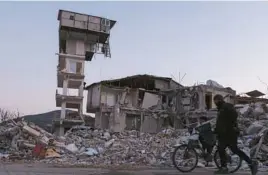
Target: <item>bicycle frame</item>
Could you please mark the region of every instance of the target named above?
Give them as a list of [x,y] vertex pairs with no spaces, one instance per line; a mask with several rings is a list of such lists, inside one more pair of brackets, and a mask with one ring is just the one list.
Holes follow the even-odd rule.
[[[218,141],[217,140],[213,146],[213,148],[211,154],[212,157],[207,157],[206,151],[203,147],[202,143],[201,143],[199,135],[201,133],[193,131],[189,132],[190,134],[190,136],[187,141],[189,142],[185,143],[184,143],[180,145],[176,145],[174,148],[175,149],[173,153],[172,154],[172,160],[173,164],[179,171],[184,172],[190,172],[195,169],[198,163],[199,158],[204,159],[206,163],[205,166],[209,165],[209,162],[214,161],[217,167],[217,168],[221,168],[221,166],[218,160],[219,153],[216,146],[218,145]],[[183,159],[188,159],[189,151],[193,150],[194,152],[195,160],[196,160],[194,165],[188,170],[184,170],[179,167],[176,162],[176,158],[175,155],[179,148],[184,148],[183,155]],[[232,170],[230,170],[231,173],[236,172],[241,166],[242,160],[240,159],[239,163],[238,161],[238,166],[236,166],[236,168]],[[231,163],[232,164],[232,158],[228,153],[227,155],[227,161]]]
[[[190,133],[190,138],[189,136],[188,142],[187,144],[189,148],[193,148],[201,151],[201,155],[199,152],[197,152],[198,156],[204,158],[204,157],[206,153],[206,152],[203,147],[203,146],[200,141],[199,137],[199,133],[194,130],[194,131]],[[213,148],[212,155],[215,150],[215,147],[217,147],[217,143],[219,142],[216,142],[213,146]],[[198,142],[198,144],[195,143]]]

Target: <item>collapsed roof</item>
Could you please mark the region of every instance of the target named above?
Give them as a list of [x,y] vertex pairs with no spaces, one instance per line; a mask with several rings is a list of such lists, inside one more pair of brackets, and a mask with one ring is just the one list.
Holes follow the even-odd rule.
[[99,84],[104,84],[114,86],[119,86],[124,87],[122,86],[127,86],[130,84],[133,86],[142,87],[141,83],[142,84],[149,84],[151,80],[160,80],[169,82],[171,81],[178,85],[182,87],[183,86],[171,78],[167,77],[163,77],[151,75],[146,74],[140,75],[140,74],[138,75],[129,76],[125,77],[116,79],[109,80],[105,80],[98,82],[93,83],[87,86],[85,89],[88,89],[94,85]]

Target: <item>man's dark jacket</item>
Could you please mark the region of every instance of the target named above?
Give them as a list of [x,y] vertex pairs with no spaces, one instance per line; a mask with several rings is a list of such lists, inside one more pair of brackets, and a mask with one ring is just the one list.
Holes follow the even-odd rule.
[[236,110],[232,104],[224,102],[222,102],[218,107],[218,116],[217,118],[215,131],[216,133],[219,137],[228,139],[228,137],[237,136],[239,132],[237,121],[238,114]]

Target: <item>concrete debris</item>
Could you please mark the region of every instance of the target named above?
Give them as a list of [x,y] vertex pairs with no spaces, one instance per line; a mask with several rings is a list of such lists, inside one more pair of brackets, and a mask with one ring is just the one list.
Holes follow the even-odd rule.
[[[187,130],[176,130],[172,128],[165,129],[155,134],[145,133],[134,131],[125,131],[114,133],[107,130],[94,129],[90,127],[82,126],[76,126],[67,131],[64,137],[57,137],[32,124],[24,122],[10,122],[0,127],[0,137],[2,137],[0,143],[0,158],[11,161],[14,160],[37,160],[45,163],[71,165],[115,166],[119,165],[142,166],[146,165],[151,166],[171,166],[171,154],[174,146],[188,142],[189,134]],[[255,156],[254,151],[258,150],[258,158],[261,162],[263,167],[268,165],[268,126],[267,128],[268,120],[258,120],[259,118],[254,116],[256,107],[252,106],[244,110],[240,110],[239,123],[244,135],[239,142],[240,147],[250,155]],[[261,114],[264,115],[266,110]]]
[[32,124],[30,124],[23,122],[9,124],[0,127],[1,143],[1,158],[5,157],[6,159],[13,160],[17,159],[38,160],[43,162],[57,164],[66,164],[79,165],[83,164],[90,165],[118,165],[122,164],[137,165],[171,165],[170,158],[170,154],[175,144],[182,143],[187,140],[187,137],[181,137],[187,135],[187,130],[182,130],[166,129],[157,134],[141,133],[137,131],[126,131],[119,133],[112,133],[102,130],[95,130],[89,127],[81,126],[75,127],[66,132],[65,137],[57,138]]
[[85,152],[81,153],[89,156],[93,156],[98,154],[98,151],[96,149],[90,148],[86,148]]
[[265,104],[257,103],[253,104],[248,104],[243,106],[238,109],[239,115],[240,113],[238,120],[240,125],[239,128],[246,132],[244,133],[249,135],[253,133],[257,133],[262,127],[263,126],[268,126],[268,112],[267,108]]
[[[72,129],[72,132],[67,132],[65,136],[65,143],[74,143],[80,151],[79,155],[75,156],[70,154],[66,154],[64,158],[60,160],[53,160],[52,162],[56,161],[57,163],[62,162],[75,164],[110,165],[118,165],[122,164],[137,165],[158,165],[170,163],[170,153],[172,149],[172,146],[176,144],[178,139],[181,136],[186,134],[186,130],[176,131],[172,129],[167,129],[162,132],[155,134],[142,133],[135,131],[126,131],[119,133],[109,133],[108,131],[98,130],[93,130],[92,128],[88,128],[82,127],[79,130],[77,126],[76,129]],[[65,160],[70,160],[71,159],[72,161],[65,162]]]
[[68,144],[66,147],[66,149],[73,153],[75,153],[79,151],[75,144],[73,142],[72,144]]
[[264,126],[263,124],[258,121],[254,122],[246,129],[246,134],[251,135],[258,133]]

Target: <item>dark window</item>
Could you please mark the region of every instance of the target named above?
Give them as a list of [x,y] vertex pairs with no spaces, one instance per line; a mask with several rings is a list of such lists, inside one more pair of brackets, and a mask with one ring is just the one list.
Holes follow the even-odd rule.
[[162,103],[166,103],[167,102],[167,98],[164,94],[162,97]]
[[70,20],[74,20],[74,16],[72,15],[70,15]]
[[212,93],[208,93],[206,94],[205,95],[205,101],[207,110],[211,109],[212,107]]

